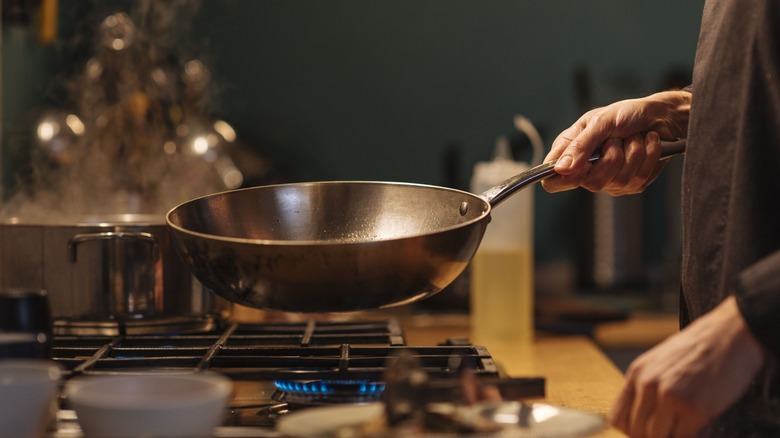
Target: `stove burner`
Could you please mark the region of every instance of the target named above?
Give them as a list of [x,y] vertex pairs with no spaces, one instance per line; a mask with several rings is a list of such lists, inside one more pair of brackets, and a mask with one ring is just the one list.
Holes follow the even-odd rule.
[[[497,386],[502,396],[509,400],[544,396],[544,378],[509,379],[500,376],[498,367],[485,347],[450,339],[446,343],[434,346],[407,346],[399,321],[393,319],[386,321],[329,322],[325,321],[244,323],[216,320],[211,331],[187,330],[188,324],[172,329],[167,325],[164,334],[148,320],[141,326],[108,327],[94,326],[82,327],[78,324],[54,328],[52,358],[64,367],[66,379],[83,375],[110,375],[163,372],[199,372],[210,370],[224,374],[234,381],[234,393],[223,426],[240,428],[255,427],[263,429],[258,436],[266,436],[265,428],[273,428],[277,419],[289,412],[321,405],[377,402],[390,395],[385,384],[390,358],[397,358],[403,351],[412,354],[430,378],[423,392],[431,402],[457,400],[462,397],[460,382],[454,378],[459,367],[452,360],[456,357],[478,376],[481,384]],[[68,423],[58,420],[58,430],[67,431]]]
[[385,387],[384,383],[374,382],[363,380],[323,380],[301,381],[295,381],[277,380],[274,385],[280,390],[290,393],[303,394],[326,395],[348,394],[352,395],[381,394]]
[[279,401],[283,401],[292,404],[350,403],[374,401],[379,400],[385,388],[385,383],[362,379],[348,380],[317,379],[319,380],[278,380],[274,382],[278,391],[274,394],[273,399]]

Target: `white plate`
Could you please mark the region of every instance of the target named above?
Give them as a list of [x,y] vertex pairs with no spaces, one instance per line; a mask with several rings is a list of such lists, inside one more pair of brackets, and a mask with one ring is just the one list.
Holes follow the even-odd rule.
[[[541,403],[524,405],[519,402],[486,402],[468,406],[455,407],[451,405],[443,408],[450,414],[456,415],[465,425],[471,422],[492,423],[502,426],[502,430],[492,436],[504,438],[569,438],[587,436],[603,429],[607,425],[603,416],[573,409],[563,408]],[[339,405],[311,408],[285,415],[277,423],[277,430],[286,436],[301,438],[309,438],[334,435],[339,429],[357,428],[366,423],[377,419],[385,411],[382,402],[357,405]],[[525,416],[525,424],[519,425],[520,416]],[[443,434],[427,434],[424,436],[446,436]]]
[[352,427],[358,427],[365,423],[376,419],[384,413],[384,403],[377,402],[354,405],[335,405],[305,409],[282,416],[277,422],[276,427],[279,432],[289,437],[308,438],[331,434],[341,429]]
[[[523,438],[529,437],[540,438],[570,438],[586,436],[601,430],[605,427],[606,422],[603,416],[573,409],[563,408],[541,403],[534,403],[526,406],[519,402],[487,402],[469,406],[458,408],[458,413],[462,421],[467,424],[473,421],[484,421],[503,426],[501,432],[495,435],[502,437]],[[520,424],[520,417],[524,417],[525,421]]]

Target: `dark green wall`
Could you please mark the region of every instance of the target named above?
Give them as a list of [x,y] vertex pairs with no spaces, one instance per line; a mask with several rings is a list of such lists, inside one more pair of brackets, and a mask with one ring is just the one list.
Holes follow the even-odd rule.
[[[235,126],[241,138],[259,152],[290,168],[295,180],[391,180],[438,184],[466,184],[473,163],[490,157],[496,136],[513,133],[512,117],[521,113],[538,125],[548,146],[559,131],[573,122],[582,110],[575,97],[574,72],[578,69],[588,72],[592,105],[662,89],[669,70],[689,70],[692,64],[702,1],[550,0],[432,0],[426,1],[306,0],[302,1],[204,0],[191,28],[193,53],[200,53],[210,67],[219,90],[214,111]],[[537,255],[541,261],[575,256],[579,230],[575,225],[582,194],[549,195],[537,189]],[[3,45],[4,71],[3,92],[6,109],[4,129],[20,122],[7,117],[44,99],[51,86],[23,70],[49,65],[38,58],[44,49],[28,48],[24,58],[7,47],[7,37]],[[457,181],[445,179],[443,160],[448,145],[460,151]],[[74,29],[72,8],[86,8],[79,0],[62,1],[65,33]]]
[[445,0],[416,2],[388,1],[234,1],[205,2],[195,32],[207,42],[209,57],[223,90],[220,109],[239,129],[240,133],[271,153],[296,164],[302,179],[388,179],[442,184],[441,159],[444,146],[453,142],[463,147],[463,173],[469,172],[473,161],[489,158],[496,135],[511,133],[513,114],[523,113],[543,129],[547,143],[580,113],[574,102],[573,70],[582,65],[592,73],[594,103],[659,89],[662,75],[670,68],[690,68],[696,41],[700,2],[652,1],[483,1]]

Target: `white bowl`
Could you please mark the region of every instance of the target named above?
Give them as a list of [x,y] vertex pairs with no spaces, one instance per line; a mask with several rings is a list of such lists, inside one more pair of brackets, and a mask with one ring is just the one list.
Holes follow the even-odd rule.
[[20,438],[41,437],[45,434],[47,427],[53,419],[53,415],[61,376],[61,367],[52,361],[39,359],[2,359],[0,363],[0,438]]
[[85,437],[212,437],[214,428],[220,425],[231,393],[232,383],[228,378],[216,373],[206,372],[189,374],[150,374],[85,377],[70,380],[66,388],[66,396],[74,410]]

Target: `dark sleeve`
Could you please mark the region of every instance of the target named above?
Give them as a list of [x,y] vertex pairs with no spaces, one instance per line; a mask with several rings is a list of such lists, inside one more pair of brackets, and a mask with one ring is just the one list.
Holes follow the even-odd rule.
[[780,358],[780,249],[762,259],[745,270],[740,274],[735,294],[738,305],[747,324],[751,331],[762,344],[776,356]]

